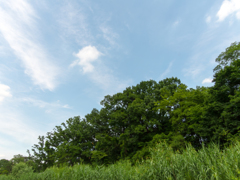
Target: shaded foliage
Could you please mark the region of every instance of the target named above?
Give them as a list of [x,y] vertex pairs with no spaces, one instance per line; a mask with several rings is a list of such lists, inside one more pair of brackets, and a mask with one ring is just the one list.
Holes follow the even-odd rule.
[[12,165],[11,161],[5,159],[1,159],[0,162],[0,174],[9,174],[10,173],[12,169]]

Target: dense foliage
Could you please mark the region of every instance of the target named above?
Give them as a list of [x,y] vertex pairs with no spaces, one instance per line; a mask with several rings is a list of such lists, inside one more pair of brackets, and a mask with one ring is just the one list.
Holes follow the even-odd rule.
[[[28,166],[31,166],[35,172],[41,172],[50,167],[54,166],[61,167],[62,165],[71,166],[80,163],[87,165],[82,167],[89,168],[89,171],[100,172],[104,167],[98,170],[94,170],[89,166],[108,165],[109,167],[120,166],[119,164],[111,165],[120,160],[128,160],[132,165],[150,157],[152,153],[150,149],[155,147],[158,142],[166,142],[175,152],[174,158],[184,157],[186,145],[190,143],[195,150],[200,150],[199,154],[205,150],[201,149],[203,144],[217,143],[221,149],[229,145],[235,140],[239,139],[240,127],[240,43],[233,43],[226,51],[221,53],[216,60],[218,64],[214,69],[214,76],[213,80],[214,84],[212,87],[205,87],[189,88],[177,78],[167,78],[158,82],[151,80],[142,82],[134,86],[126,88],[123,92],[112,95],[105,96],[101,103],[102,107],[100,110],[94,109],[82,119],[78,116],[69,119],[60,126],[56,126],[52,132],[48,132],[46,136],[39,136],[39,142],[32,147],[32,156],[29,150],[29,157],[25,157],[17,156],[10,161],[6,160],[0,160],[0,174],[7,174],[12,171],[12,166],[21,162],[27,162]],[[66,171],[75,171],[73,168],[81,168],[77,166]],[[185,170],[190,173],[189,176],[191,176],[190,170]],[[183,153],[181,157],[178,153]],[[196,155],[197,158],[202,155]],[[195,152],[192,148],[191,152]]]
[[64,166],[58,167],[54,166],[45,170],[43,173],[33,173],[31,169],[24,167],[22,163],[17,169],[17,174],[6,176],[0,176],[0,180],[97,180],[150,180],[194,180],[205,180],[216,179],[221,180],[240,179],[240,144],[236,143],[222,151],[220,150],[218,146],[212,144],[207,147],[203,147],[201,150],[197,151],[189,144],[186,149],[181,152],[175,151],[169,146],[164,143],[159,143],[151,151],[150,159],[147,160],[142,163],[138,163],[134,166],[127,160],[117,162],[108,166],[92,166],[85,164],[70,166]]

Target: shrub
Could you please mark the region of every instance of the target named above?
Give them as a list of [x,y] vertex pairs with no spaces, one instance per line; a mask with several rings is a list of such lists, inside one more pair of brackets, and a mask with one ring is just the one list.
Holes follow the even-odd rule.
[[19,177],[23,174],[29,173],[33,173],[32,167],[27,165],[28,164],[26,164],[22,162],[19,163],[13,166],[12,173],[13,176],[15,177]]

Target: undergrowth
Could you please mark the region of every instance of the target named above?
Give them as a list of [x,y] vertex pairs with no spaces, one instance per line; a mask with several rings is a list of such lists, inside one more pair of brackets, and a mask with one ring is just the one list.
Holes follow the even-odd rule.
[[7,176],[3,175],[0,176],[0,180],[76,180],[142,180],[156,179],[165,180],[210,180],[214,179],[219,180],[235,180],[240,179],[240,143],[237,142],[221,151],[218,146],[213,144],[207,147],[202,147],[198,152],[189,144],[185,150],[181,152],[176,151],[174,152],[172,148],[163,143],[158,144],[154,149],[151,149],[151,158],[141,162],[139,162],[132,167],[130,161],[121,161],[108,166],[94,166],[81,164],[70,167],[65,166],[61,167],[51,167],[41,173],[34,173],[31,171],[27,173],[18,174],[17,177],[12,174]]

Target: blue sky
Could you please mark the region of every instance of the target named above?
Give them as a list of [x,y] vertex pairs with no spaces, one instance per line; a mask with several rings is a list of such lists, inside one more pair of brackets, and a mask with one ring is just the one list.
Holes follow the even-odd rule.
[[135,85],[142,81],[152,79],[158,81],[168,77],[177,77],[189,87],[204,86],[211,86],[212,71],[215,66],[215,58],[233,42],[240,41],[240,0],[193,1],[189,0],[147,0],[116,1],[108,0],[101,1],[85,0],[54,0],[50,1],[46,0],[37,1],[23,0],[0,0],[0,158],[12,159],[13,155],[20,154],[26,155],[26,150],[36,143],[38,135],[45,135],[55,127],[71,117],[80,115],[82,118],[94,108],[101,109],[100,102],[105,95],[118,93],[130,86]]

